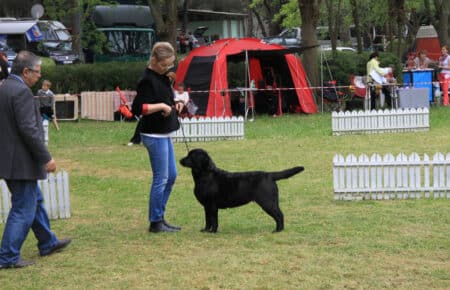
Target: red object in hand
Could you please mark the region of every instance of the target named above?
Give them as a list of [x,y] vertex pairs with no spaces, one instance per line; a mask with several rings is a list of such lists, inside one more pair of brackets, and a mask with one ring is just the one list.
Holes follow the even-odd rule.
[[133,117],[133,113],[130,110],[127,105],[127,100],[121,91],[118,85],[116,88],[117,93],[118,92],[121,102],[120,106],[118,111],[125,117],[129,119]]
[[133,117],[133,114],[126,105],[122,105],[122,103],[119,107],[119,111],[125,118],[129,119]]

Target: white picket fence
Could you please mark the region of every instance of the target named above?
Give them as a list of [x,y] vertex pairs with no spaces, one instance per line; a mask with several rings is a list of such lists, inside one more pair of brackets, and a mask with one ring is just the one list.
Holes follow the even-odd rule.
[[48,145],[49,135],[49,124],[48,120],[43,120],[44,136],[45,144]]
[[[47,179],[37,181],[42,192],[44,200],[44,204],[50,219],[58,219],[70,218],[70,202],[69,181],[69,177],[67,171],[61,171],[56,174],[50,173]],[[10,193],[4,180],[0,180],[0,189],[1,193],[0,208],[0,223],[5,222],[9,213],[11,206],[10,197]]]
[[402,152],[395,157],[390,153],[383,156],[374,153],[370,158],[364,153],[357,157],[352,154],[346,156],[345,158],[341,155],[335,155],[333,159],[334,198],[337,200],[355,200],[372,199],[376,200],[389,199],[443,198],[450,198],[450,152],[445,156],[441,153],[436,153],[431,160],[428,155],[424,154],[422,160],[416,152],[408,156]]
[[356,111],[332,112],[332,131],[333,135],[366,133],[369,134],[378,133],[397,132],[420,131],[429,131],[429,112],[428,108],[407,108],[405,109],[393,109],[365,111]]
[[184,118],[181,119],[181,127],[172,137],[175,142],[199,142],[203,141],[228,140],[236,140],[244,138],[244,118],[241,116],[238,117],[234,116],[232,117],[218,117]]

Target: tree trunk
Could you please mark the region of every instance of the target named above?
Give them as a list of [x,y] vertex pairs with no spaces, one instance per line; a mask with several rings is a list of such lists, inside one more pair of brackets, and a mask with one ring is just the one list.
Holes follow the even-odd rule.
[[190,5],[190,0],[184,0],[183,7],[183,20],[182,27],[186,32],[187,30],[188,25],[189,21],[188,12]]
[[[245,29],[244,34],[247,37],[252,37],[254,36],[253,19],[252,9],[248,8],[246,10],[247,15],[246,20],[246,24],[244,28]],[[246,7],[250,6],[249,5],[248,0],[246,0]]]
[[[428,24],[428,25],[432,24],[432,20],[434,15],[432,14],[431,9],[430,0],[424,0],[424,5],[426,13],[426,23],[423,23],[424,24]],[[422,23],[419,23],[420,26]]]
[[389,43],[389,45],[388,50],[392,53],[394,49],[393,45],[394,35],[393,31],[395,15],[395,0],[388,0],[388,8],[387,6],[388,12],[388,20],[386,23],[387,27],[386,28],[387,39]]
[[357,0],[350,0],[350,2],[352,9],[352,15],[355,27],[355,31],[357,38],[357,49],[358,53],[361,53],[363,49],[363,47],[361,35],[361,29],[360,25],[359,12],[358,10],[359,4]]
[[332,51],[335,51],[337,46],[338,31],[337,26],[338,28],[337,21],[335,16],[334,7],[334,0],[325,0],[325,5],[327,9],[328,15],[328,31],[330,38],[331,45]]
[[177,6],[178,0],[166,0],[165,4],[167,8],[167,18],[165,22],[161,14],[162,7],[161,1],[157,0],[148,0],[148,4],[150,8],[153,17],[155,21],[157,37],[162,41],[169,41],[176,49],[177,24],[178,15],[177,14],[178,11]]
[[436,13],[436,17],[440,20],[438,21],[439,25],[437,27],[439,37],[441,45],[446,45],[448,41],[448,30],[449,12],[449,8],[450,4],[448,0],[434,0],[435,7]]
[[266,18],[271,20],[268,24],[269,36],[275,35],[279,33],[281,29],[281,25],[280,20],[276,21],[277,22],[271,21],[274,19],[274,15],[279,12],[283,4],[287,3],[287,1],[280,1],[264,0],[263,2],[263,6],[266,12],[268,17]]
[[449,33],[449,25],[450,1],[446,0],[444,2],[443,0],[441,12],[439,20],[439,25],[440,29],[439,30],[439,34],[442,46],[443,45],[448,45]]
[[397,25],[397,51],[396,53],[398,57],[401,57],[402,52],[401,51],[402,45],[402,41],[404,38],[403,34],[405,27],[405,21],[404,21],[406,17],[405,14],[404,4],[404,0],[396,0],[395,3],[395,10]]
[[166,20],[167,30],[168,34],[165,40],[169,42],[174,46],[172,47],[176,48],[177,26],[178,15],[178,11],[177,0],[166,0],[166,4],[168,9],[168,16]]
[[[299,8],[301,14],[302,22],[302,46],[304,50],[303,53],[303,63],[306,74],[307,77],[313,87],[317,87],[319,84],[319,74],[317,57],[318,55],[318,44],[316,32],[317,23],[319,18],[319,9],[321,0],[298,0]],[[317,92],[315,92],[314,97],[317,104]]]
[[249,10],[252,12],[255,17],[261,30],[263,37],[269,36],[266,31],[264,23],[260,14],[254,9]]
[[73,0],[72,5],[73,3],[73,11],[74,11],[71,17],[71,26],[72,42],[72,46],[77,55],[81,56],[83,55],[82,51],[81,40],[81,13],[82,13],[79,8],[79,0]]

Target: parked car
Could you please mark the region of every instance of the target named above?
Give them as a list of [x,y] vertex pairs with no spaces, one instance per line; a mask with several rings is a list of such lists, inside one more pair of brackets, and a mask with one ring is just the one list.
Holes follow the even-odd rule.
[[[357,51],[357,50],[351,47],[349,47],[337,46],[336,49],[337,51],[348,52],[352,52],[356,53]],[[324,51],[331,51],[332,49],[332,47],[330,46],[321,46],[321,50]]]
[[72,47],[71,42],[43,42],[41,47],[39,49],[39,54],[50,57],[57,65],[75,64],[80,62],[79,56],[72,51]]
[[301,32],[301,28],[299,27],[296,27],[292,28],[286,29],[276,36],[268,37],[264,37],[263,39],[266,43],[273,44],[279,44],[291,49],[299,49],[301,46],[301,38],[302,40]]
[[71,64],[80,62],[79,56],[73,52],[72,45],[72,39],[71,35],[65,26],[61,22],[52,20],[39,20],[37,24],[43,35],[43,40],[41,44],[38,48],[39,54],[52,58],[56,64]]
[[[302,37],[302,32],[300,27],[292,27],[284,30],[276,36],[263,38],[264,41],[268,43],[282,45],[292,50],[296,50],[301,49]],[[331,45],[331,42],[327,26],[319,26],[316,28],[317,38],[320,45],[325,47]],[[356,39],[353,35],[354,28],[351,25],[345,33],[341,33],[338,39],[342,43],[344,43],[344,40],[352,44],[356,43]]]

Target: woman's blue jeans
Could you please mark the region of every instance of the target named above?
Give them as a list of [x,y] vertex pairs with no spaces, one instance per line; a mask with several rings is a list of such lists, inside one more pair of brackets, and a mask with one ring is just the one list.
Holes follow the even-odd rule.
[[11,199],[12,207],[9,213],[3,234],[0,251],[0,265],[12,265],[17,263],[20,258],[20,250],[31,228],[38,242],[38,246],[40,254],[45,254],[54,247],[58,241],[55,235],[51,230],[48,216],[43,203],[43,199],[41,191],[36,181],[18,180],[5,180],[11,193]]
[[149,212],[149,222],[155,222],[162,221],[165,213],[166,207],[172,188],[177,176],[176,164],[172,140],[168,137],[160,138],[150,137],[145,135],[141,135],[142,141],[148,152],[150,160],[151,167],[153,174],[153,178],[150,191]]

